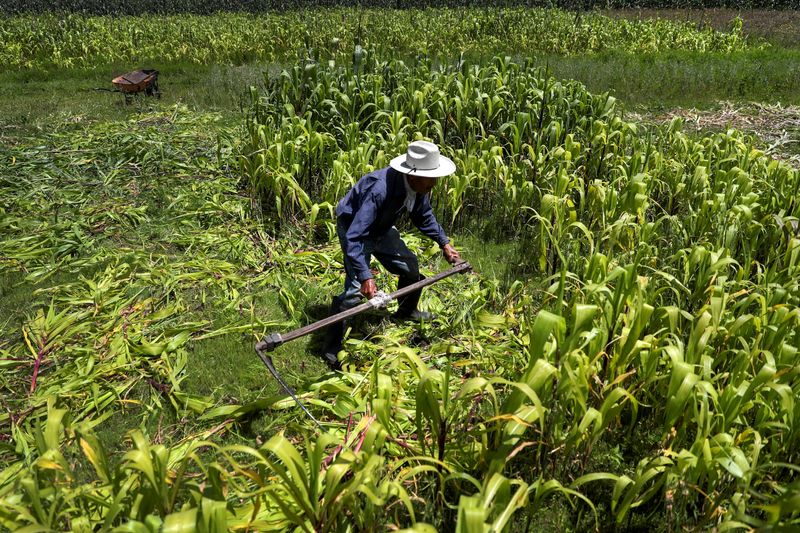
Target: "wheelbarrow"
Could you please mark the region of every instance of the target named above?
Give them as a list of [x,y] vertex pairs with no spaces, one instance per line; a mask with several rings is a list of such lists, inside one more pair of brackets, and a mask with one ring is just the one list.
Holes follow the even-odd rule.
[[116,76],[112,81],[116,91],[121,92],[125,95],[126,105],[134,95],[142,92],[146,95],[160,98],[161,94],[158,85],[158,77],[159,71],[152,69],[142,69]]

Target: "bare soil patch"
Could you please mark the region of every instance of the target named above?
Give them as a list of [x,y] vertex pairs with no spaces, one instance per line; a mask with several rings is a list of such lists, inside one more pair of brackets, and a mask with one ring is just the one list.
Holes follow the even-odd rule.
[[703,110],[682,108],[673,109],[666,112],[642,113],[628,113],[628,118],[652,124],[665,124],[677,117],[681,118],[689,131],[702,132],[724,131],[733,128],[751,134],[763,143],[765,151],[774,158],[782,160],[800,168],[800,106],[785,106],[778,104],[773,105],[754,103],[741,105],[730,102],[721,102],[715,108]]

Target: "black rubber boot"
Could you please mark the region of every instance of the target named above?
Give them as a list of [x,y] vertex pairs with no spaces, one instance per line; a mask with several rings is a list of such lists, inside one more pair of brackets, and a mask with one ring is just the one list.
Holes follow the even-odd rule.
[[[417,309],[418,304],[421,297],[421,289],[420,289],[398,299],[398,310],[394,316],[400,319],[406,319],[414,321],[430,321],[437,317],[431,313],[423,311]],[[398,290],[399,290],[425,278],[421,274],[417,280],[408,278],[400,277],[398,281]]]

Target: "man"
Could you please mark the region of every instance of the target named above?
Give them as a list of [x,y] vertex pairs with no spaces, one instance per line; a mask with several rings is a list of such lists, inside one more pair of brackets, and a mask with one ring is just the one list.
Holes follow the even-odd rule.
[[[439,179],[455,172],[455,163],[440,154],[437,145],[426,141],[416,141],[409,144],[406,154],[393,158],[389,167],[375,171],[362,177],[337,205],[337,232],[343,252],[346,275],[343,292],[332,300],[331,315],[358,305],[362,296],[370,300],[378,291],[370,269],[370,257],[374,255],[388,271],[399,276],[398,289],[421,280],[417,257],[406,246],[394,224],[404,211],[408,212],[411,220],[421,232],[439,244],[447,261],[454,264],[460,261],[459,253],[455,250],[433,214],[428,194]],[[337,370],[341,368],[337,355],[340,350],[345,327],[343,322],[329,327],[322,357],[330,367]],[[433,316],[416,308],[422,292],[417,291],[397,300],[399,305],[396,317],[418,321],[432,320]]]

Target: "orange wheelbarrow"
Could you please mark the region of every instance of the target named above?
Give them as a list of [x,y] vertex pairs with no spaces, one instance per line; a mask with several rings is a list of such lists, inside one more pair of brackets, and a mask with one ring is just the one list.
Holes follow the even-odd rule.
[[153,96],[160,98],[161,94],[158,85],[158,70],[150,69],[143,69],[123,74],[114,78],[112,83],[117,91],[121,92],[125,95],[126,103],[128,103],[134,94],[143,93],[149,96]]

